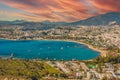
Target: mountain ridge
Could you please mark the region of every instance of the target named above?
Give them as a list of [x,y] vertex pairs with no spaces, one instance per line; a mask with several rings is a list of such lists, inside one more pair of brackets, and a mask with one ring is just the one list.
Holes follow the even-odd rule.
[[108,12],[110,13],[103,14],[96,16],[91,17],[84,20],[82,20],[70,23],[70,24],[77,25],[85,25],[90,26],[95,25],[93,26],[102,25],[108,25],[110,22],[115,21],[118,23],[120,23],[120,13],[116,12]]
[[31,29],[35,30],[33,29],[37,29],[40,30],[38,29],[43,30],[53,28],[61,26],[76,26],[80,25],[89,26],[101,26],[108,25],[112,22],[116,22],[115,23],[120,25],[120,13],[116,12],[108,12],[110,13],[103,14],[96,16],[91,17],[83,20],[81,20],[74,22],[68,22],[70,23],[66,22],[53,22],[46,20],[47,21],[37,22],[33,22],[22,20],[8,21],[0,21],[0,27],[3,27],[7,25],[8,26],[23,26],[24,29],[29,29],[27,30]]

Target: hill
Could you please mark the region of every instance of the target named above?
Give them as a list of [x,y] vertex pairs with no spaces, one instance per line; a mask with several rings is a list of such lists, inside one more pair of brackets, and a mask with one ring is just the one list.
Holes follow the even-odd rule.
[[0,80],[1,80],[1,77],[5,77],[12,78],[10,77],[15,78],[13,77],[18,78],[24,78],[30,80],[30,78],[34,77],[39,78],[41,78],[47,76],[48,74],[52,76],[53,74],[57,74],[56,75],[60,73],[62,72],[60,72],[47,64],[45,62],[41,61],[24,60],[12,60],[0,59]]
[[93,26],[102,25],[108,25],[109,23],[114,21],[118,24],[120,24],[120,13],[116,12],[111,12],[109,13],[103,14],[96,16],[94,16],[84,20],[80,20],[80,21],[69,23],[72,25],[85,25],[90,26],[95,25]]
[[45,30],[58,27],[63,26],[75,26],[79,25],[92,26],[102,26],[107,25],[113,22],[117,23],[115,24],[120,24],[120,13],[116,12],[111,12],[109,13],[103,14],[96,16],[91,17],[87,19],[74,22],[66,23],[68,22],[53,22],[46,20],[47,21],[37,22],[31,22],[22,20],[10,21],[0,21],[0,27],[6,27],[6,26],[10,28],[10,27],[14,28],[15,27],[22,27],[23,30]]
[[7,27],[5,26],[14,28],[17,27],[22,27],[23,30],[44,30],[57,27],[67,24],[66,22],[52,22],[48,21],[38,22],[32,22],[21,20],[18,20],[14,21],[0,21],[0,27]]

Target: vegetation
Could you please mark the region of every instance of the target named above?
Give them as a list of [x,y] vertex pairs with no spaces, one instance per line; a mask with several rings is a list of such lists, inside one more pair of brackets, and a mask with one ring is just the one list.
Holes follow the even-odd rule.
[[40,78],[45,77],[49,75],[50,76],[54,76],[60,74],[61,74],[61,72],[53,68],[44,62],[42,61],[36,61],[22,60],[12,60],[0,59],[0,76],[4,76],[7,77],[5,76],[12,77],[18,77],[27,78],[25,79],[29,78],[28,79],[33,77],[38,78]]
[[102,57],[100,56],[93,60],[92,62],[97,64],[110,63],[108,62],[113,63],[120,63],[120,55],[116,54],[118,55],[109,55],[109,53],[106,57]]

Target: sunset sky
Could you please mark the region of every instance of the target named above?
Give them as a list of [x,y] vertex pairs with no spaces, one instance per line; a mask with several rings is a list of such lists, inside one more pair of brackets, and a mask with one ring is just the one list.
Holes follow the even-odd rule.
[[68,22],[80,20],[85,19],[89,17],[105,13],[110,12],[120,12],[120,0],[0,0],[0,20],[4,21],[7,20],[11,21],[12,20],[20,20],[37,21],[42,21],[46,20],[55,21],[64,21]]

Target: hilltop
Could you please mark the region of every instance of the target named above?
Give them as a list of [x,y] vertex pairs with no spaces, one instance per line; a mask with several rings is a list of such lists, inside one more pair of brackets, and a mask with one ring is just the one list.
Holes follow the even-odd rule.
[[[57,75],[62,73],[58,70],[57,70],[44,62],[45,61],[42,61],[38,60],[40,61],[34,60],[36,61],[32,60],[24,60],[18,59],[14,60],[6,59],[0,59],[0,80],[3,79],[1,80],[5,80],[4,78],[6,77],[10,79],[6,79],[9,80],[17,80],[15,79],[20,80],[34,80],[33,78],[37,78],[40,79],[49,75],[52,77],[52,76]],[[36,80],[38,79],[34,79]]]
[[94,16],[84,20],[82,20],[75,22],[69,23],[72,25],[82,25],[93,26],[91,25],[95,26],[102,25],[100,26],[104,25],[108,25],[109,23],[114,21],[118,24],[120,24],[120,13],[116,12],[111,12],[109,13],[103,14],[96,16]]
[[120,24],[120,13],[116,12],[111,12],[109,13],[103,14],[96,16],[91,17],[87,19],[74,22],[68,22],[70,23],[66,22],[53,22],[46,20],[47,21],[37,22],[33,22],[22,20],[8,21],[0,21],[0,27],[6,27],[6,26],[10,28],[20,27],[21,28],[24,30],[45,30],[58,27],[62,26],[66,27],[69,26],[73,26],[75,27],[79,25],[90,26],[102,26],[109,25],[109,24],[114,22],[116,24]]

